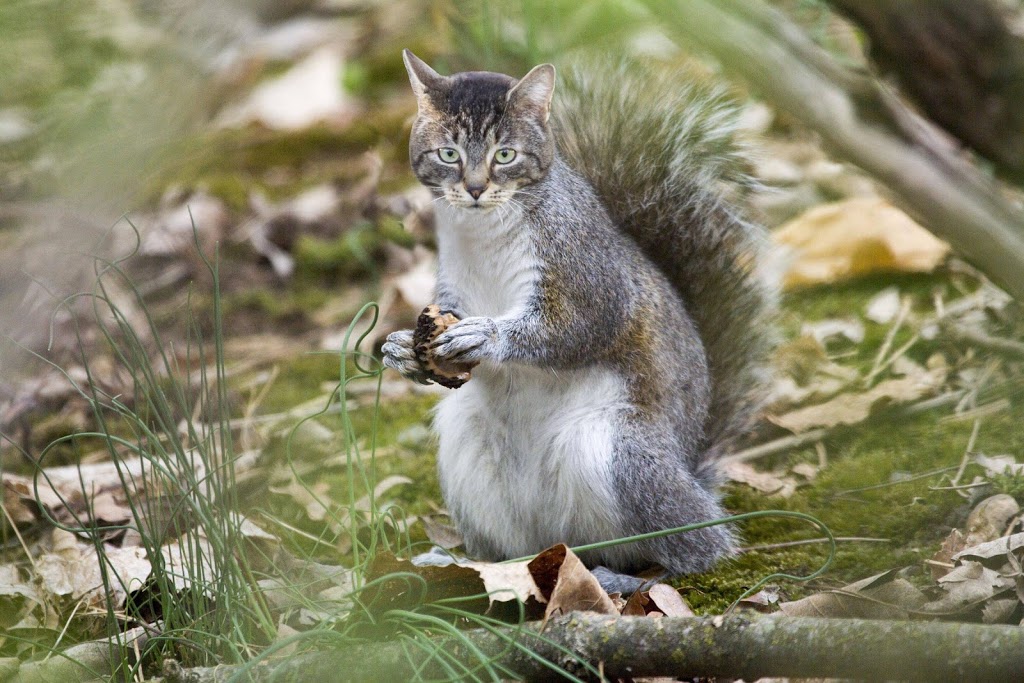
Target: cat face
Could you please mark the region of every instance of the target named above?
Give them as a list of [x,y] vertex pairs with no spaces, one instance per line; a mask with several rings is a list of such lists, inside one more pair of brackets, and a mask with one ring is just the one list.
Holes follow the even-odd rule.
[[403,56],[419,108],[410,138],[410,159],[413,170],[423,184],[434,189],[454,206],[477,210],[493,209],[511,200],[517,191],[534,183],[544,177],[554,158],[555,146],[548,122],[555,72],[551,64],[537,66],[518,81],[506,75],[488,72],[466,72],[443,77],[406,49]]

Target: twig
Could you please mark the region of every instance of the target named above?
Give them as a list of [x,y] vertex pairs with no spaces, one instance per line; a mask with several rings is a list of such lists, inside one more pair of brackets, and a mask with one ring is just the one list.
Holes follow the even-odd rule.
[[829,434],[830,430],[821,428],[800,434],[784,437],[736,452],[721,459],[722,464],[733,462],[743,462],[790,450],[819,441]]
[[[724,456],[721,460],[723,464],[733,462],[744,462],[795,449],[813,443],[820,442],[834,433],[835,428],[819,428],[804,433],[783,437],[770,441]],[[959,400],[967,394],[967,390],[957,390],[904,406],[899,412],[910,415],[956,404]],[[819,461],[822,456],[819,451]]]
[[980,431],[981,419],[975,419],[969,439],[960,464],[955,475],[951,481],[953,488],[957,486],[974,452],[975,443]]
[[832,496],[843,496],[848,494],[891,487],[938,475],[956,469],[956,466],[950,466],[911,476],[904,479],[840,491],[835,492]]
[[997,353],[1024,360],[1024,343],[1009,339],[989,335],[978,329],[969,328],[946,318],[939,320],[939,325],[944,332],[954,339]]
[[883,342],[877,354],[871,369],[864,379],[863,384],[868,387],[870,387],[874,378],[894,359],[900,355],[899,352],[893,355],[893,358],[883,365],[889,350],[893,343],[896,335],[906,319],[909,313],[911,305],[911,301],[909,297],[904,297],[901,303],[901,307],[893,324],[889,329]]

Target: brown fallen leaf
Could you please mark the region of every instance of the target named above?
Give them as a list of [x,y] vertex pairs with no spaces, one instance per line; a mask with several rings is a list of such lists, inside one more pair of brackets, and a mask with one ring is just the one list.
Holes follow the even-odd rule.
[[619,614],[615,605],[594,576],[576,555],[562,543],[544,551],[528,563],[528,568],[534,581],[547,600],[544,618],[575,611],[590,611],[602,614]]
[[[475,604],[465,603],[459,606],[463,609],[477,609],[480,613],[489,612],[506,604],[520,602],[524,604],[528,616],[539,616],[540,606],[548,600],[535,582],[525,562],[503,563],[490,563],[459,560],[443,565],[432,564],[418,565],[385,552],[376,555],[367,572],[367,588],[360,594],[359,601],[374,614],[393,609],[407,609],[442,599],[480,597]],[[414,575],[420,577],[420,582],[401,575]],[[514,607],[510,612],[519,613]]]
[[748,463],[737,461],[731,461],[724,464],[722,468],[725,475],[732,481],[744,484],[769,495],[777,495],[787,499],[796,491],[797,483],[792,477],[782,476],[767,472],[758,471]]
[[812,208],[775,231],[773,236],[776,242],[792,249],[796,254],[784,278],[784,286],[791,287],[831,283],[875,272],[930,272],[943,262],[949,253],[949,246],[913,221],[906,214],[880,198],[856,198]]
[[649,597],[651,602],[658,611],[667,616],[695,616],[695,614],[677,590],[666,584],[655,584],[648,592]]
[[752,610],[763,613],[770,613],[777,610],[779,604],[783,597],[783,593],[778,585],[767,585],[756,593],[740,600],[737,605],[737,608],[742,609]]
[[975,561],[965,561],[937,581],[944,593],[940,598],[921,606],[922,611],[937,614],[948,614],[955,613],[981,605],[995,597],[1015,588],[1014,577],[1006,576]]
[[622,607],[619,613],[625,616],[646,616],[648,612],[647,607],[651,602],[646,592],[637,590],[633,592]]
[[768,417],[772,422],[795,433],[801,433],[815,428],[857,424],[864,421],[875,411],[893,404],[905,404],[919,399],[933,392],[940,387],[945,380],[945,371],[940,369],[926,371],[919,375],[886,380],[862,393],[843,393],[824,403],[801,408],[782,415]]
[[889,619],[907,619],[911,610],[919,610],[928,600],[921,591],[904,579],[896,577],[896,570],[891,570],[848,585],[837,591],[828,591],[815,594],[799,600],[779,603],[780,613],[790,616]]
[[953,562],[953,556],[960,552],[965,546],[965,541],[964,536],[959,529],[953,529],[944,541],[940,548],[930,559],[928,566],[932,579],[936,581],[950,572],[955,566]]
[[977,561],[986,566],[997,569],[1003,566],[1008,560],[1007,555],[1012,554],[1017,555],[1024,547],[1024,533],[1018,533],[1010,536],[1002,537],[973,546],[965,548],[953,556],[954,561]]

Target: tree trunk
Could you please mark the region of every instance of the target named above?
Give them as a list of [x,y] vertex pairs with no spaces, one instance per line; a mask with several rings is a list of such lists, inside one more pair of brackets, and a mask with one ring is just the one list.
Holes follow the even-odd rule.
[[1012,33],[1002,13],[990,0],[828,0],[831,5],[861,27],[870,39],[870,55],[883,72],[893,74],[906,94],[934,121],[957,138],[994,163],[1001,172],[1018,183],[1024,182],[1024,38]]

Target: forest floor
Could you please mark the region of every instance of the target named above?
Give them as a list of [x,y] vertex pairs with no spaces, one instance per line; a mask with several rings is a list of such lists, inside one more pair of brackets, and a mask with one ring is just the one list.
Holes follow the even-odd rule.
[[[414,386],[389,371],[379,374],[373,357],[387,332],[410,327],[431,296],[435,261],[430,196],[414,182],[406,160],[408,128],[415,105],[404,80],[399,48],[422,45],[423,57],[445,59],[416,29],[358,15],[353,21],[376,37],[339,52],[332,37],[297,46],[298,56],[253,58],[206,123],[183,139],[173,160],[147,176],[134,210],[108,234],[102,252],[134,256],[84,280],[104,283],[98,311],[81,298],[4,350],[9,369],[0,394],[0,460],[4,514],[0,530],[0,657],[37,658],[56,648],[109,635],[108,611],[126,625],[144,622],[136,585],[111,609],[111,589],[96,591],[96,571],[82,569],[100,548],[116,559],[107,564],[146,583],[150,568],[120,563],[126,555],[142,562],[174,539],[180,514],[171,511],[156,544],[141,554],[133,496],[174,501],[166,485],[126,485],[110,457],[127,462],[157,441],[171,454],[204,451],[203,466],[216,471],[228,451],[238,468],[227,500],[293,557],[316,566],[356,567],[384,546],[405,555],[439,545],[458,548],[437,482],[430,411],[447,389]],[[887,572],[927,595],[929,606],[893,603],[907,611],[931,609],[968,620],[1019,624],[1024,607],[999,583],[956,603],[938,579],[958,565],[955,552],[1021,529],[1019,503],[1024,502],[1024,410],[1019,310],[1014,303],[885,200],[885,191],[854,169],[829,159],[814,137],[740,91],[745,131],[762,151],[752,169],[766,190],[740,200],[787,251],[772,399],[757,428],[725,465],[724,504],[732,514],[776,509],[812,514],[839,540],[827,570],[808,582],[775,577],[745,605],[762,612]],[[826,564],[830,547],[817,528],[790,519],[761,517],[738,524],[743,551],[706,573],[670,581],[696,614],[719,614],[769,574],[810,575]],[[331,621],[324,613],[268,600],[269,629],[282,639]],[[283,126],[268,102],[297,88],[326,107]],[[29,242],[30,219],[0,214],[0,240],[14,252]],[[361,362],[341,352],[351,323],[350,353],[362,333]],[[363,306],[378,304],[379,316],[371,330]],[[321,67],[331,74],[337,91],[315,77]],[[0,168],[12,193],[14,162]],[[363,367],[374,371],[336,390]],[[811,608],[830,615],[837,607],[818,603]],[[214,277],[200,254],[217,264]]]

